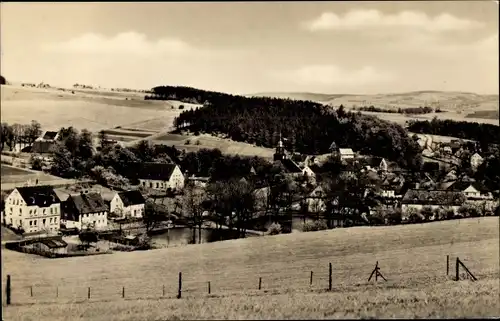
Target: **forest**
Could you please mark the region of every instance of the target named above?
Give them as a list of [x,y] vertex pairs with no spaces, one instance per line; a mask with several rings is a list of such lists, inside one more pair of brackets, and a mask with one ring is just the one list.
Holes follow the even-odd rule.
[[177,130],[189,129],[196,133],[224,134],[235,140],[270,148],[274,148],[278,141],[280,133],[286,139],[285,144],[288,150],[306,154],[327,154],[333,141],[340,148],[352,148],[355,152],[383,157],[398,162],[401,166],[409,168],[420,168],[420,148],[414,139],[410,138],[405,129],[398,125],[385,121],[373,116],[346,111],[342,105],[337,110],[314,102],[262,97],[249,98],[185,87],[162,86],[153,88],[150,95],[145,98],[164,100],[175,99],[185,102],[203,104],[204,107],[182,112],[174,121]]
[[409,123],[408,130],[416,133],[449,136],[481,142],[489,144],[500,144],[500,127],[490,124],[482,124],[473,122],[446,120],[441,120],[434,118],[430,121],[423,121],[411,120]]
[[406,108],[390,109],[385,109],[373,106],[365,106],[361,107],[356,107],[352,110],[361,111],[375,112],[388,113],[413,114],[426,114],[434,112],[438,113],[442,112],[442,110],[438,108],[434,110],[433,108],[429,107],[410,107]]

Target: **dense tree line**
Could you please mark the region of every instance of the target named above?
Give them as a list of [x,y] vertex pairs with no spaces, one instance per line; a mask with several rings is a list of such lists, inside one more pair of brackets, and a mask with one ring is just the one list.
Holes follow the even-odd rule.
[[174,124],[179,130],[187,127],[194,132],[219,133],[225,134],[234,140],[247,142],[259,146],[274,148],[278,140],[280,131],[287,139],[287,148],[305,154],[317,154],[328,153],[330,145],[334,140],[339,147],[348,147],[365,154],[370,154],[397,161],[403,166],[419,166],[419,159],[420,148],[414,140],[408,137],[407,133],[401,126],[384,121],[372,116],[348,112],[342,106],[336,111],[331,108],[314,102],[262,97],[249,98],[183,87],[164,87],[152,88],[153,94],[147,99],[174,99],[204,104],[204,107],[185,111],[175,119]]
[[433,108],[429,107],[411,107],[407,108],[389,109],[385,109],[377,107],[372,106],[366,107],[368,106],[365,106],[361,107],[356,107],[352,110],[363,111],[373,112],[388,113],[411,114],[426,114],[436,112],[436,113],[443,112],[438,108],[434,110]]
[[423,121],[411,120],[409,123],[408,130],[412,132],[455,137],[465,139],[474,140],[479,142],[499,144],[500,142],[500,130],[499,126],[488,124],[482,124],[473,122],[446,120],[440,120],[434,118],[430,121]]
[[11,152],[16,144],[20,144],[28,146],[32,144],[42,133],[41,126],[39,122],[33,119],[30,124],[19,124],[17,123],[10,125],[7,123],[1,123],[0,136],[0,150],[4,150],[5,146],[7,146]]

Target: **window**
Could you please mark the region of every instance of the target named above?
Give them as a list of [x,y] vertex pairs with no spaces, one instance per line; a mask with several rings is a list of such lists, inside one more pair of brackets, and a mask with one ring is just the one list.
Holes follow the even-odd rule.
[[159,183],[157,181],[156,186],[156,188],[159,188]]
[[53,218],[49,218],[51,219],[49,221],[51,225],[53,222]]
[[43,219],[42,224],[45,225],[46,225],[46,219]]
[[45,214],[46,213],[46,209],[44,208],[42,213]]
[[34,222],[30,220],[29,223],[29,224],[31,227],[33,223]]
[[53,208],[50,208],[50,214],[53,214]]
[[34,224],[32,225],[37,226],[37,220],[34,220]]

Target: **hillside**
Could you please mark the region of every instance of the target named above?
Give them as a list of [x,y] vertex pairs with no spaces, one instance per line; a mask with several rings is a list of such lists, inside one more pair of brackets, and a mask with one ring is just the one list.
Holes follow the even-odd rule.
[[[9,273],[12,277],[14,305],[4,308],[5,319],[42,320],[132,320],[185,319],[284,318],[346,318],[485,317],[497,314],[499,307],[498,297],[499,223],[498,216],[478,219],[468,219],[413,225],[385,227],[362,227],[244,239],[148,251],[54,260],[2,250],[2,281]],[[478,278],[478,282],[465,281],[455,282],[446,276],[446,254],[453,263],[457,255]],[[377,260],[387,281],[367,282]],[[173,299],[177,293],[177,279],[179,270],[183,276],[183,295],[181,300]],[[327,294],[329,261],[333,264],[333,292]],[[207,281],[211,281],[211,296],[207,295]],[[262,290],[258,291],[258,278],[262,276]],[[309,285],[310,271],[314,271],[313,284]],[[88,287],[92,287],[92,298],[87,300]],[[122,299],[122,286],[125,286],[126,300]],[[161,299],[163,286],[166,295]],[[455,271],[452,263],[449,271]],[[34,287],[30,298],[30,286]]]
[[449,119],[457,121],[464,121],[495,124],[498,124],[499,95],[481,95],[473,93],[461,92],[421,91],[414,92],[367,95],[342,94],[300,93],[260,93],[245,96],[286,98],[300,100],[309,100],[329,105],[336,106],[343,105],[349,109],[354,107],[367,106],[373,106],[385,109],[393,109],[426,106],[434,108],[440,107],[445,112],[414,116],[382,113],[374,113],[364,112],[362,113],[373,114],[378,117],[386,120],[404,124],[407,119],[431,119],[435,116],[441,119]]
[[301,101],[261,97],[245,97],[187,87],[160,86],[152,89],[152,95],[144,98],[162,100],[177,99],[183,101],[193,101],[204,104],[203,108],[183,112],[175,120],[174,124],[178,133],[187,129],[195,133],[205,133],[213,135],[224,135],[236,141],[254,144],[260,147],[274,148],[278,142],[280,134],[286,139],[285,147],[304,154],[323,154],[328,152],[333,141],[340,147],[349,147],[360,153],[379,156],[395,161],[406,167],[418,166],[418,157],[420,146],[408,136],[406,131],[399,125],[381,120],[376,117],[347,112],[343,109],[333,110],[325,105],[309,101]]

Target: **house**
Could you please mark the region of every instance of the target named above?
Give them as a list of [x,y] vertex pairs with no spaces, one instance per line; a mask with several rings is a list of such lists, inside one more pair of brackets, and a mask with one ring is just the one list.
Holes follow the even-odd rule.
[[21,229],[28,233],[44,232],[48,234],[59,232],[61,212],[61,202],[51,186],[28,186],[26,187],[19,187],[14,189],[5,200],[5,210],[2,217],[2,221],[6,224],[18,229]]
[[477,170],[478,167],[482,164],[484,160],[482,156],[481,156],[477,153],[475,153],[471,156],[470,161],[471,167],[473,170]]
[[70,195],[66,201],[62,203],[61,224],[64,224],[66,228],[76,228],[80,230],[86,228],[93,228],[99,230],[105,229],[107,226],[107,218],[109,209],[101,195],[94,192],[83,191],[76,195]]
[[351,148],[340,148],[339,151],[340,159],[342,160],[351,159],[355,158],[355,154]]
[[188,183],[192,184],[196,187],[205,188],[207,185],[210,179],[210,177],[197,177],[193,174],[192,176],[187,178]]
[[60,136],[60,132],[58,131],[46,131],[46,132],[42,134],[39,138],[36,139],[32,146],[31,151],[32,153],[36,153],[43,154],[52,153],[55,145]]
[[121,218],[126,218],[130,217],[135,218],[139,218],[143,217],[145,209],[145,200],[143,196],[140,191],[134,190],[136,191],[128,191],[116,193],[112,199],[110,203],[110,213],[114,213]]
[[385,177],[384,177],[380,186],[380,191],[379,195],[382,197],[389,198],[393,198],[398,197],[398,196],[402,189],[405,181],[403,177],[398,175],[389,175]]
[[302,174],[312,181],[313,182],[317,181],[316,180],[316,174],[313,168],[316,168],[314,165],[312,169],[310,166],[306,165],[304,165],[302,169]]
[[439,209],[450,209],[457,213],[459,207],[465,203],[465,198],[462,193],[458,192],[450,191],[435,190],[409,189],[405,194],[401,202],[403,214],[407,214],[411,208],[420,211],[424,206],[428,206],[432,208],[432,210]]
[[324,199],[325,193],[324,189],[320,186],[316,186],[312,191],[308,193],[305,199],[305,201],[307,205],[307,209],[309,213],[317,213],[324,212],[326,209],[326,204]]
[[468,199],[483,200],[489,200],[493,199],[492,193],[483,185],[478,182],[463,180],[456,182],[449,186],[447,190],[463,193]]
[[163,191],[176,190],[180,190],[184,188],[185,182],[185,178],[179,166],[175,164],[157,163],[138,163],[135,168],[136,170],[135,175],[139,181],[139,185],[150,189]]
[[382,171],[386,172],[389,168],[387,161],[384,158],[380,157],[368,157],[363,160],[363,162],[367,170]]

